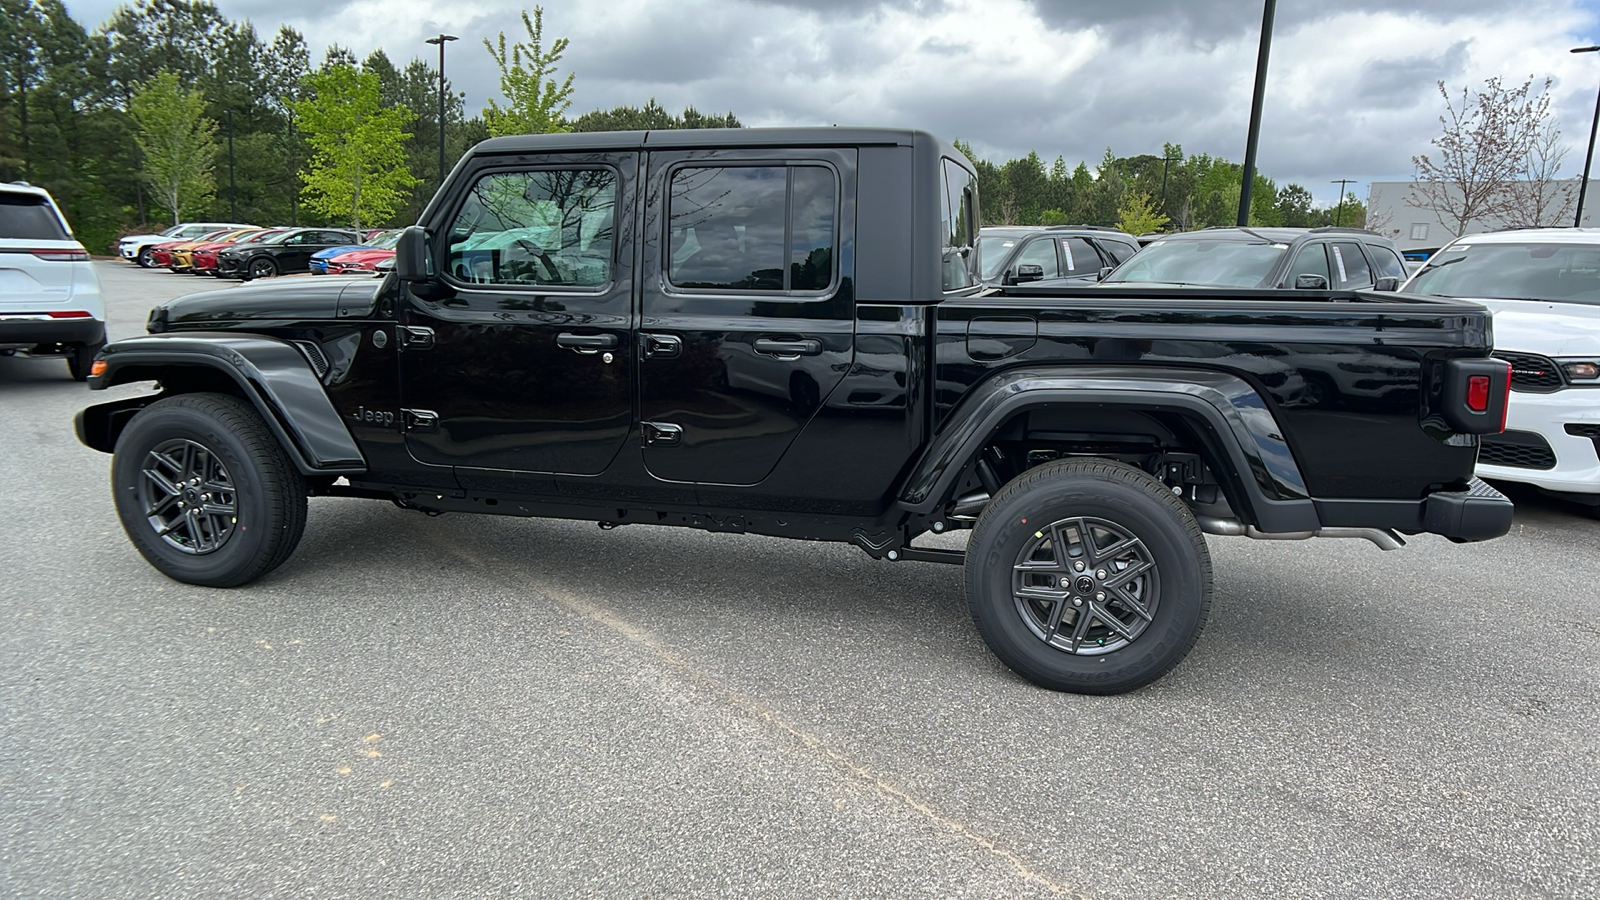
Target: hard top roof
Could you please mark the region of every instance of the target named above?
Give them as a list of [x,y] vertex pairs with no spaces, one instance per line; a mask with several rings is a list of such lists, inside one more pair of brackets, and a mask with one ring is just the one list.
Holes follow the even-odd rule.
[[1303,228],[1299,227],[1243,227],[1234,226],[1208,228],[1195,231],[1162,234],[1153,239],[1163,241],[1202,240],[1215,240],[1248,242],[1264,240],[1288,244],[1300,239],[1315,236],[1345,236],[1367,240],[1377,239],[1387,244],[1391,240],[1378,233],[1363,229],[1340,227]]
[[1465,235],[1452,242],[1450,246],[1474,244],[1543,243],[1600,244],[1600,228],[1585,228],[1564,227],[1560,228],[1523,228]]
[[685,129],[613,132],[591,132],[510,136],[494,138],[481,142],[472,149],[471,154],[579,151],[596,149],[691,148],[725,146],[748,147],[769,147],[852,145],[881,145],[910,146],[920,134],[926,139],[939,140],[926,133],[908,129],[846,127],[783,127],[775,128]]

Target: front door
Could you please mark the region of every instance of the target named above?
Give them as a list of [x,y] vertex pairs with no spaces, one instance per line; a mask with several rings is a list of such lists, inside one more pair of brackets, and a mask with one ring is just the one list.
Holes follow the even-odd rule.
[[398,327],[408,448],[421,463],[455,466],[464,487],[518,484],[518,473],[598,474],[611,464],[632,426],[632,368],[633,208],[639,155],[633,151],[522,157],[513,165],[488,159],[466,178],[471,187],[434,222],[432,260],[444,288],[432,297],[411,296]]
[[642,284],[639,369],[642,452],[650,474],[670,481],[746,485],[763,481],[843,377],[853,357],[854,308],[852,303],[855,150],[761,151],[658,151],[650,155],[644,233],[644,271],[657,274]]

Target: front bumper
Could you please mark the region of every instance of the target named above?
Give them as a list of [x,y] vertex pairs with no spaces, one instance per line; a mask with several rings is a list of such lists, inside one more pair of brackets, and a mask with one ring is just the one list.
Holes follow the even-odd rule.
[[232,278],[243,278],[245,274],[245,263],[242,259],[219,257],[213,273],[219,277]]
[[1589,430],[1582,426],[1600,426],[1600,388],[1566,388],[1550,393],[1513,392],[1508,410],[1506,430],[1531,433],[1542,437],[1554,456],[1555,466],[1546,468],[1495,464],[1483,461],[1481,454],[1475,473],[1482,477],[1530,484],[1553,492],[1600,494],[1600,446],[1590,437],[1569,433],[1566,426],[1575,425],[1578,431]]

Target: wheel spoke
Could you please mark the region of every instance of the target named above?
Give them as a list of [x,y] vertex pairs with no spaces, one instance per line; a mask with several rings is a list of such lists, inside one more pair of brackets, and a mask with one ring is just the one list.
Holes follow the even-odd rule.
[[1070,638],[1072,652],[1077,653],[1087,633],[1091,618],[1089,607],[1077,609],[1074,628]]
[[164,493],[169,497],[176,497],[182,490],[163,473],[156,469],[147,468],[142,470],[144,475]]
[[1054,601],[1045,631],[1044,640],[1047,644],[1051,642],[1057,633],[1067,605],[1065,596]]
[[1116,572],[1113,576],[1105,581],[1102,586],[1109,589],[1120,588],[1138,576],[1154,568],[1154,563],[1146,560],[1140,560],[1131,564],[1126,568]]
[[235,507],[232,503],[216,502],[206,502],[200,507],[201,513],[208,516],[231,517],[237,513]]
[[1121,587],[1109,587],[1109,591],[1118,601],[1119,605],[1148,622],[1153,621],[1153,616],[1143,603],[1136,599],[1125,589]]
[[1097,562],[1101,559],[1110,561],[1114,560],[1131,548],[1142,545],[1138,538],[1128,538],[1114,544],[1110,547],[1097,551]]
[[1023,599],[1040,601],[1048,603],[1056,603],[1068,599],[1069,591],[1035,586],[1023,586],[1015,590],[1015,596]]
[[146,509],[145,515],[147,518],[158,516],[168,511],[177,504],[178,494],[170,494],[159,500],[153,505]]
[[1096,603],[1089,606],[1093,616],[1102,622],[1109,628],[1117,633],[1126,640],[1131,641],[1136,635],[1114,616],[1103,605]]

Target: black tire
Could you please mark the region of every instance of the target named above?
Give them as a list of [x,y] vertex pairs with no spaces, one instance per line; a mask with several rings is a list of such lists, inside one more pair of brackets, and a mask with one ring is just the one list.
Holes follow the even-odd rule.
[[[271,571],[288,558],[301,538],[306,519],[307,489],[304,479],[254,408],[238,397],[198,392],[165,398],[138,412],[118,438],[113,459],[112,480],[118,514],[131,541],[151,565],[173,579],[196,585],[227,587],[245,584]],[[187,478],[188,474],[201,479],[198,485]],[[163,537],[163,525],[172,532]]]
[[76,345],[69,348],[66,356],[69,372],[73,380],[80,382],[86,381],[90,374],[95,357],[104,346],[104,341],[83,345]]
[[1213,570],[1204,537],[1189,509],[1161,481],[1134,467],[1106,460],[1074,459],[1041,464],[1002,487],[986,508],[969,541],[965,572],[969,607],[978,630],[992,651],[1017,674],[1043,688],[1086,694],[1114,694],[1133,690],[1164,675],[1185,657],[1198,638],[1209,613]]
[[278,267],[275,261],[269,257],[258,257],[248,261],[247,280],[258,278],[272,277],[278,275]]
[[150,268],[154,265],[153,258],[153,247],[147,246],[140,248],[136,256],[136,261],[139,266],[145,268]]

